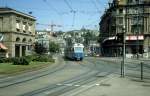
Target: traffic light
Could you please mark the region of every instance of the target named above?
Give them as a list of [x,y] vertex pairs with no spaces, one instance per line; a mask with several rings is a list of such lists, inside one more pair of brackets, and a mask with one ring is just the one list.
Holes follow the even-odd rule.
[[124,41],[124,33],[117,33],[116,38],[117,43],[123,43]]

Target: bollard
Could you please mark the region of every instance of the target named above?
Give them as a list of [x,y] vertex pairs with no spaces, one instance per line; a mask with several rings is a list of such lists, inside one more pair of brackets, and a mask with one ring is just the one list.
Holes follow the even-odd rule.
[[121,67],[120,65],[121,69],[120,67],[121,71],[120,69],[121,73],[121,78],[122,76],[122,60],[121,63]]
[[141,80],[143,80],[143,63],[145,62],[141,62]]
[[121,77],[125,77],[125,74],[124,63],[125,62],[121,61]]

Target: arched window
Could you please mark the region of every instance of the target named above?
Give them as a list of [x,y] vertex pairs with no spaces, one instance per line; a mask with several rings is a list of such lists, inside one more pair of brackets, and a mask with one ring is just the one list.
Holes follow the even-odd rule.
[[23,38],[22,42],[26,42],[26,38]]
[[32,39],[29,39],[28,42],[32,43]]
[[20,38],[18,36],[16,39],[16,42],[19,42],[20,40]]

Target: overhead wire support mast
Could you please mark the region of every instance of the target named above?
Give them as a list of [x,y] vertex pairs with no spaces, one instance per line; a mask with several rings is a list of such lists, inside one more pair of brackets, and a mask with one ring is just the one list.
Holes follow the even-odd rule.
[[73,19],[72,26],[74,26],[75,20],[75,16],[76,12],[72,7],[67,0],[64,0],[64,1],[68,7],[69,7],[71,11],[69,12],[73,13]]
[[72,26],[74,26],[75,21],[75,17],[76,11],[72,10],[73,14],[73,19]]
[[71,10],[72,12],[73,10],[73,9],[70,5],[67,0],[64,0],[64,1]]

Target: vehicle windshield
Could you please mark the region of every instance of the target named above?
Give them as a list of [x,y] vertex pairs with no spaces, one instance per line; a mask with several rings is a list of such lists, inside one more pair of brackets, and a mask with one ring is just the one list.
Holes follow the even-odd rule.
[[74,50],[76,52],[83,52],[83,48],[81,47],[75,47]]

